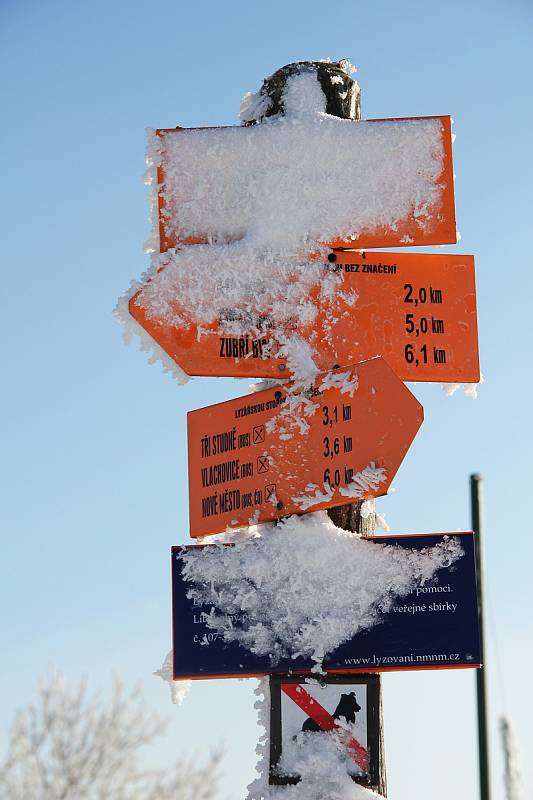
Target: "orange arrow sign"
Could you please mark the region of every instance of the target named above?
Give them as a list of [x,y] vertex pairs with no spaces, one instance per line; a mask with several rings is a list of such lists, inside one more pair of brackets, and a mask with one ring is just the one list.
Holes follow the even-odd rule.
[[477,332],[474,256],[346,251],[331,253],[324,265],[325,275],[334,272],[338,279],[334,292],[322,292],[320,282],[310,289],[306,300],[316,311],[311,321],[299,320],[279,324],[269,307],[256,307],[257,301],[243,301],[241,308],[228,311],[222,292],[217,320],[196,321],[188,305],[176,297],[174,309],[181,322],[180,328],[168,323],[160,312],[143,308],[143,288],[130,301],[130,313],[165,351],[189,375],[252,377],[281,377],[289,374],[290,366],[284,356],[283,342],[295,334],[309,344],[309,354],[319,370],[327,370],[338,364],[350,364],[382,354],[401,380],[464,383],[474,383],[480,380]]
[[[160,252],[164,252],[177,245],[238,240],[246,236],[251,228],[268,220],[278,229],[290,215],[292,227],[298,217],[304,238],[325,227],[332,232],[327,237],[330,247],[386,247],[456,243],[451,124],[450,116],[356,121],[326,119],[311,128],[272,123],[248,127],[182,128],[156,130],[156,148]],[[326,221],[328,212],[337,218]]]
[[273,520],[290,514],[318,510],[385,494],[423,420],[423,408],[381,357],[321,375],[311,389],[298,394],[288,384],[191,412],[188,416],[189,497],[191,537],[198,537],[223,531],[228,527],[241,527]]

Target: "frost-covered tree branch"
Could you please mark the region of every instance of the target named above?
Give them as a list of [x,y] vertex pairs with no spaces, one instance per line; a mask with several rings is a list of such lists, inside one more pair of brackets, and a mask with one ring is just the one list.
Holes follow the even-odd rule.
[[68,687],[60,674],[54,674],[40,687],[36,703],[28,705],[16,714],[11,729],[6,756],[0,767],[0,796],[5,800],[130,800],[212,800],[217,794],[219,753],[215,753],[200,766],[191,759],[179,761],[166,769],[143,770],[139,763],[141,749],[163,734],[167,723],[157,715],[149,713],[145,708],[139,690],[127,691],[119,680],[115,679],[111,701],[105,704],[98,695],[89,696],[85,680],[74,688]]

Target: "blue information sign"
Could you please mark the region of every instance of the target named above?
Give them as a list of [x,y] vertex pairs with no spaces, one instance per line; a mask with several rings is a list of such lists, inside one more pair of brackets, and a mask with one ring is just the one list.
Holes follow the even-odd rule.
[[[478,616],[474,552],[474,537],[472,533],[447,533],[459,539],[465,554],[450,566],[440,568],[431,583],[419,586],[410,594],[396,601],[389,612],[382,615],[381,622],[368,631],[359,633],[339,647],[326,658],[323,665],[324,671],[353,673],[405,669],[478,667],[480,659]],[[182,578],[182,554],[188,548],[172,547],[172,554],[174,678],[189,679],[256,676],[290,672],[307,673],[314,664],[308,659],[284,659],[273,665],[267,657],[256,656],[238,644],[225,642],[223,636],[208,628],[205,619],[210,607],[197,606],[186,596],[191,585]],[[418,535],[373,537],[372,541],[417,550],[433,546],[441,541],[444,535],[423,534]]]

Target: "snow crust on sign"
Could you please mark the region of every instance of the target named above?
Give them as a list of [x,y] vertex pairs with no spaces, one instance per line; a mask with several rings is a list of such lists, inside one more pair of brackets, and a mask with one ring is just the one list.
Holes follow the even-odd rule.
[[[374,462],[372,462],[361,471],[355,474],[349,484],[345,487],[340,487],[339,491],[341,495],[354,499],[359,499],[366,493],[370,491],[376,492],[380,486],[387,478],[387,474],[384,468],[375,466]],[[301,511],[305,511],[323,502],[328,502],[335,493],[330,484],[324,483],[322,488],[315,484],[307,484],[305,491],[307,493],[299,497],[291,497],[292,501],[298,505]]]
[[457,383],[453,384],[441,384],[442,390],[449,396],[451,396],[462,387],[466,396],[473,400],[477,400],[477,393],[478,389],[484,382],[484,376],[481,374],[479,383],[467,383],[461,384]]
[[439,204],[442,188],[437,182],[444,166],[440,119],[392,120],[373,122],[346,120],[324,114],[325,99],[315,75],[300,75],[287,81],[291,101],[284,116],[268,118],[256,126],[187,130],[165,135],[150,149],[149,158],[154,161],[164,159],[165,181],[162,188],[166,232],[180,239],[208,234],[213,240],[242,239],[260,248],[280,248],[305,251],[317,242],[349,237],[355,243],[361,232],[384,226],[394,229],[402,219],[413,213],[422,229],[430,229]]
[[[260,339],[267,331],[279,348],[276,355],[287,359],[291,376],[298,380],[312,381],[318,372],[313,357],[313,347],[297,333],[300,325],[311,325],[318,315],[317,304],[324,298],[328,298],[333,316],[337,305],[343,309],[356,303],[357,293],[343,289],[344,275],[329,270],[322,261],[309,262],[298,256],[291,256],[283,249],[267,249],[260,251],[249,242],[235,242],[227,244],[193,245],[152,256],[152,267],[143,280],[143,291],[139,302],[148,317],[179,329],[197,324],[199,339],[203,337],[202,326],[218,322],[218,336],[238,337],[245,335]],[[122,301],[127,313],[127,302],[131,296],[131,291]],[[264,357],[271,354],[264,347]]]
[[373,461],[367,467],[353,476],[349,484],[345,487],[340,487],[339,492],[344,496],[355,499],[362,497],[367,491],[376,491],[382,483],[386,480],[387,476],[386,470],[382,467],[376,467]]
[[291,751],[291,766],[295,767],[302,777],[301,781],[293,786],[272,786],[268,784],[270,751],[269,746],[270,714],[270,696],[268,680],[263,678],[255,692],[257,699],[254,707],[258,713],[258,723],[262,733],[256,751],[260,759],[256,768],[260,776],[248,786],[247,800],[379,800],[382,796],[353,782],[347,771],[354,765],[336,743],[335,737],[328,734],[314,734],[298,736]]
[[250,92],[245,93],[241,99],[239,117],[242,123],[246,123],[254,121],[265,115],[271,107],[273,101],[267,94],[263,94],[259,91],[254,93]]
[[149,188],[149,204],[150,212],[149,217],[151,233],[148,239],[145,243],[144,249],[146,253],[158,252],[160,248],[159,226],[158,217],[159,212],[158,207],[158,189],[157,170],[161,163],[161,157],[159,147],[159,140],[155,130],[151,128],[146,129],[148,145],[145,159],[146,167],[146,171],[144,177],[144,182]]
[[169,684],[171,698],[171,702],[177,705],[181,705],[192,684],[192,680],[173,680],[173,651],[171,650],[165,658],[159,670],[156,670],[153,674]]
[[[359,706],[359,712],[354,712],[353,722],[342,716],[335,720],[336,729],[328,732],[306,731],[302,730],[302,723],[308,714],[302,714],[293,701],[288,699],[281,693],[282,739],[282,751],[278,766],[279,773],[285,775],[299,775],[301,771],[302,750],[332,750],[332,754],[345,761],[351,775],[365,775],[358,754],[353,748],[353,743],[357,742],[363,749],[368,749],[367,724],[366,692],[361,684],[357,685],[343,686],[346,691],[357,689],[357,701],[364,704]],[[310,678],[301,681],[310,698],[315,700],[331,714],[337,706],[339,699],[339,685],[322,686],[316,679]],[[328,696],[334,700],[328,703]],[[346,759],[347,750],[350,758]]]
[[[325,512],[314,512],[301,517],[293,516],[268,527],[264,536],[248,537],[230,547],[218,545],[188,550],[183,557],[183,576],[192,585],[187,595],[199,604],[211,606],[211,612],[207,617],[207,625],[223,635],[226,641],[237,642],[256,655],[269,656],[274,666],[282,658],[306,657],[315,661],[318,671],[325,656],[360,631],[373,627],[390,608],[396,598],[405,596],[417,586],[431,580],[437,570],[454,562],[463,555],[459,540],[449,536],[433,547],[418,551],[377,543],[336,527]],[[245,618],[242,627],[234,627],[229,617],[233,613]]]
[[[357,293],[343,290],[343,275],[324,266],[324,250],[317,242],[352,235],[355,247],[360,230],[386,226],[394,229],[400,219],[413,212],[421,228],[431,226],[441,189],[437,182],[444,161],[439,119],[369,122],[338,119],[325,113],[326,100],[315,72],[293,75],[287,82],[283,100],[285,113],[252,126],[183,131],[160,138],[149,129],[146,180],[150,187],[152,234],[146,248],[153,253],[151,267],[140,283],[143,288],[140,302],[147,317],[180,329],[196,324],[200,340],[205,333],[205,326],[217,322],[219,336],[261,338],[267,330],[275,355],[287,359],[287,368],[297,381],[312,381],[317,373],[313,347],[298,334],[298,327],[316,319],[318,298],[331,300],[331,315],[357,302]],[[181,238],[210,233],[209,243],[172,249],[159,254],[158,191],[163,190],[167,230]],[[144,350],[152,341],[137,324],[130,325],[127,304],[133,293],[129,290],[117,305],[116,316],[127,325],[127,336],[138,333]],[[266,110],[267,100],[258,93],[243,99],[252,117]],[[183,382],[185,373],[172,367],[169,360],[154,342],[152,360],[158,359]],[[165,186],[158,186],[157,169],[165,161]],[[319,258],[312,264],[303,256],[313,250]]]
[[132,281],[130,287],[118,300],[112,315],[123,325],[123,340],[126,345],[130,344],[136,335],[139,339],[139,346],[140,350],[149,354],[149,364],[160,362],[164,373],[169,372],[181,385],[186,383],[191,379],[178,365],[137,322],[129,312],[128,303],[141,287],[140,283]]

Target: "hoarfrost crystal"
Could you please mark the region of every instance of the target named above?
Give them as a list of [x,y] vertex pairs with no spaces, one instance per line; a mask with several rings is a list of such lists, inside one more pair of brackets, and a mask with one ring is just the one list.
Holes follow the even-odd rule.
[[[439,568],[448,566],[463,555],[459,540],[449,536],[436,546],[418,552],[366,540],[355,534],[336,528],[325,512],[317,512],[300,517],[294,516],[269,527],[265,535],[239,541],[231,548],[218,545],[206,548],[188,550],[184,556],[184,577],[192,584],[188,595],[201,605],[212,606],[206,623],[230,641],[236,641],[257,655],[270,655],[273,665],[282,658],[310,657],[319,665],[326,655],[360,631],[375,626],[391,606],[395,598],[405,596],[417,586],[429,581]],[[245,624],[240,628],[227,620],[230,614],[245,615]]]

